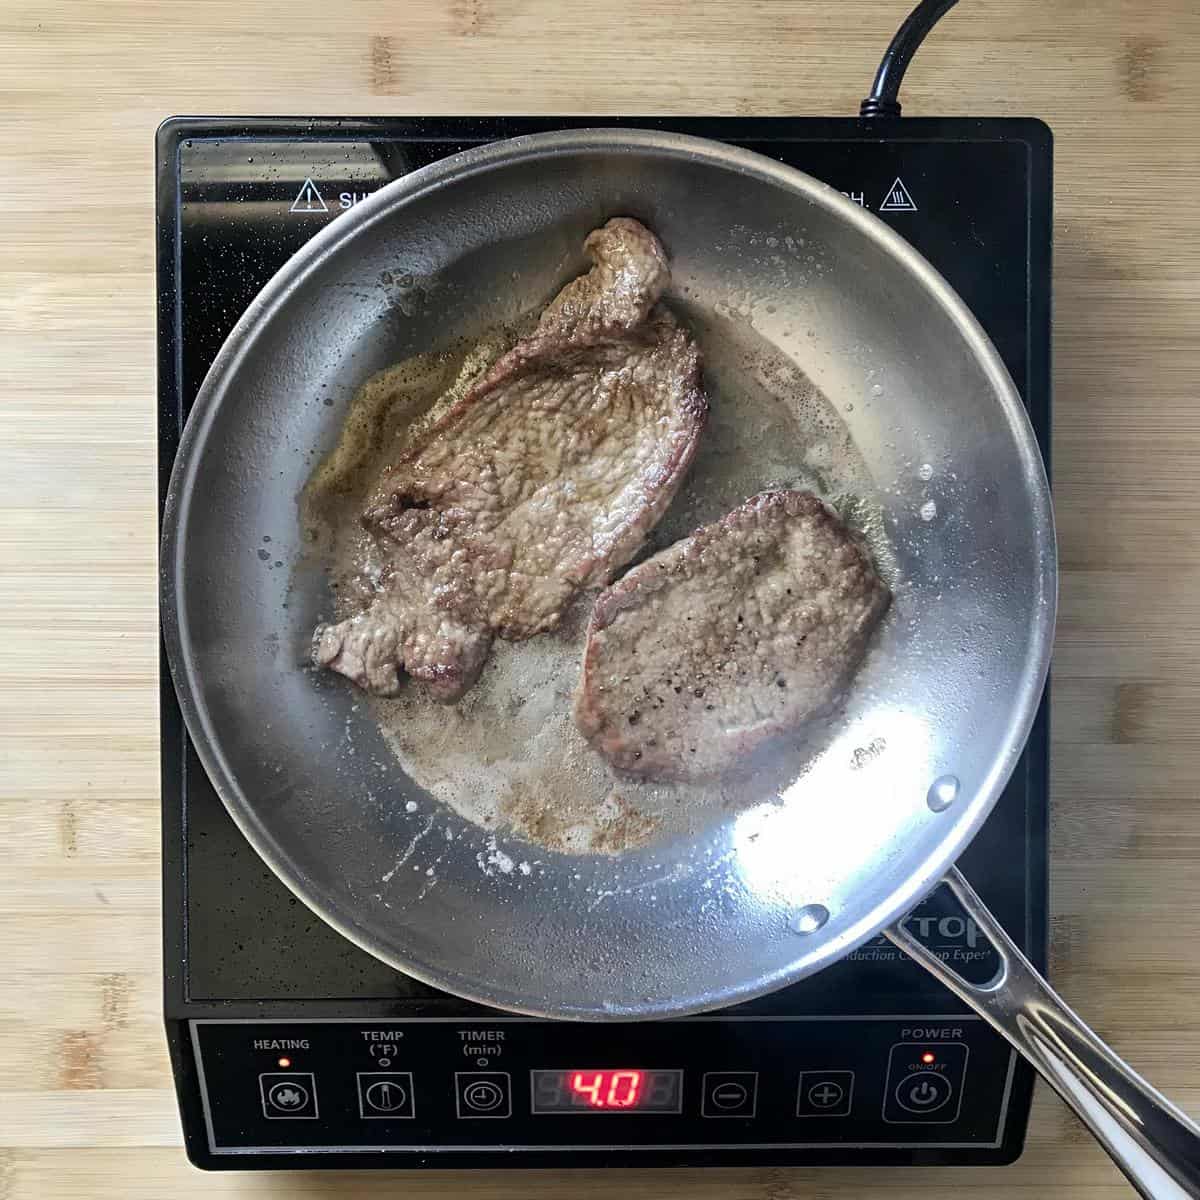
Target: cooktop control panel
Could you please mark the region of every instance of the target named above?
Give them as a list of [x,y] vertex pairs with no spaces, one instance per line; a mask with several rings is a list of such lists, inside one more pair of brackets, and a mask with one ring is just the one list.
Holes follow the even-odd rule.
[[1010,1088],[972,1087],[972,1081],[1012,1077],[1014,1054],[976,1017],[895,1018],[710,1018],[589,1028],[514,1018],[275,1022],[203,1020],[191,1021],[191,1040],[199,1075],[210,1153],[217,1155],[384,1152],[407,1157],[505,1149],[514,1153],[571,1150],[586,1154],[620,1150],[667,1151],[688,1147],[744,1149],[999,1146]]

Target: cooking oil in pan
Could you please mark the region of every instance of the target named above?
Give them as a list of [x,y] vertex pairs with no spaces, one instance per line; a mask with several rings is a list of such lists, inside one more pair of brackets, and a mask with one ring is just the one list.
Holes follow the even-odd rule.
[[[738,774],[710,784],[657,784],[616,778],[576,731],[570,709],[594,593],[580,595],[556,631],[517,644],[496,640],[480,679],[460,702],[447,706],[432,702],[422,684],[411,682],[397,699],[371,698],[369,709],[406,774],[438,800],[480,827],[502,829],[551,849],[585,853],[614,853],[655,839],[695,833],[735,808],[773,799],[804,770],[821,730],[774,745]],[[711,415],[692,469],[665,516],[647,540],[639,559],[710,523],[758,492],[769,488],[806,488],[822,495],[867,536],[883,575],[893,581],[893,564],[868,471],[839,412],[790,358],[743,322],[683,304],[680,313],[702,345]],[[336,447],[314,472],[302,500],[302,517],[313,553],[329,573],[337,618],[353,614],[369,601],[379,574],[376,549],[358,522],[365,496],[383,468],[499,357],[524,329],[496,328],[472,343],[409,359],[368,379],[351,403]]]

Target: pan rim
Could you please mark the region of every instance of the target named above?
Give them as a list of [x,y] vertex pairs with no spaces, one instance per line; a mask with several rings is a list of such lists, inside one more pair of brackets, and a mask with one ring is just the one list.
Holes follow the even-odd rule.
[[[299,899],[352,943],[406,975],[468,1000],[528,1016],[591,1020],[623,1020],[685,1015],[739,1003],[784,987],[837,961],[906,913],[941,880],[992,810],[1020,756],[1037,711],[1050,664],[1057,602],[1057,552],[1049,484],[1024,405],[995,348],[957,293],[914,248],[879,219],[832,188],[802,172],[754,152],[704,138],[650,130],[597,127],[532,134],[469,149],[391,182],[320,231],[277,271],[243,313],[216,356],[200,388],[180,440],[165,503],[160,551],[160,618],[167,659],[183,716],[205,771],[234,822],[266,864]],[[454,975],[408,959],[383,945],[334,899],[305,887],[304,874],[265,830],[226,758],[202,696],[190,636],[186,596],[180,584],[199,453],[227,393],[224,386],[253,341],[252,334],[330,256],[393,211],[450,182],[549,155],[615,151],[702,161],[789,190],[850,224],[903,267],[949,317],[981,367],[1014,432],[1031,509],[1040,574],[1041,603],[1036,612],[1005,743],[973,797],[948,823],[946,833],[903,883],[839,935],[793,966],[713,996],[687,998],[683,1002],[613,1008],[538,1008],[527,996],[462,982]]]

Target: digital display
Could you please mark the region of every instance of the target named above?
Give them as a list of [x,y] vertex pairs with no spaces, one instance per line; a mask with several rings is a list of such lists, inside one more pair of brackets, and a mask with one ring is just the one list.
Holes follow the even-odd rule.
[[683,1072],[679,1070],[657,1070],[638,1068],[566,1068],[532,1070],[532,1110],[534,1114],[597,1112],[620,1113],[679,1113],[681,1109]]

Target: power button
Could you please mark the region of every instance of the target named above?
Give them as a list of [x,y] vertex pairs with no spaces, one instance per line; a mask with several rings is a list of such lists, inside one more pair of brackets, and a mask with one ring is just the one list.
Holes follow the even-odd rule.
[[902,1043],[893,1046],[890,1050],[882,1118],[891,1124],[949,1124],[957,1120],[962,1106],[962,1095],[965,1082],[968,1047],[962,1043]]
[[895,1091],[895,1099],[901,1108],[911,1113],[919,1115],[935,1112],[944,1107],[950,1100],[954,1091],[953,1085],[943,1077],[931,1075],[922,1071],[906,1077],[897,1084]]

